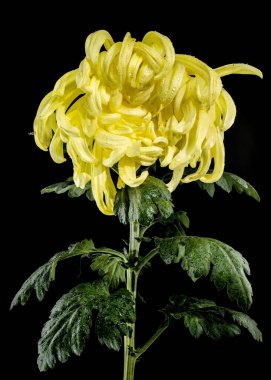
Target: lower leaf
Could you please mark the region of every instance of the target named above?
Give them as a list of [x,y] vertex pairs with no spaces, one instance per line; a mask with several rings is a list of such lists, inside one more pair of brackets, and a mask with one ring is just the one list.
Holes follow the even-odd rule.
[[135,318],[134,304],[132,296],[126,289],[121,289],[111,294],[109,292],[108,283],[101,281],[93,283],[84,283],[77,286],[68,293],[62,296],[53,308],[50,315],[49,321],[44,325],[38,345],[38,366],[40,371],[44,371],[55,366],[58,360],[64,364],[72,354],[81,355],[90,334],[91,327],[93,323],[92,318],[93,310],[97,310],[96,331],[100,343],[105,344],[109,349],[119,350],[122,343],[122,337],[129,334],[129,330],[128,323],[134,322]]
[[170,298],[169,302],[162,311],[169,317],[176,319],[183,319],[185,327],[187,327],[193,337],[198,338],[205,333],[210,339],[218,340],[225,336],[233,337],[240,334],[241,330],[240,327],[246,328],[255,340],[261,342],[262,340],[262,336],[261,331],[257,328],[257,323],[246,314],[241,312],[218,306],[214,301],[205,299],[200,299],[183,295],[169,297]]

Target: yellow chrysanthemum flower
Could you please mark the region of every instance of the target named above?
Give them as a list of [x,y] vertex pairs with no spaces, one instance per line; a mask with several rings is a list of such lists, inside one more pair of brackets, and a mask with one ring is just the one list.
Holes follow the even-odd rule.
[[[179,183],[200,180],[207,183],[217,181],[222,175],[224,168],[224,147],[223,140],[224,132],[233,124],[236,113],[235,104],[226,90],[222,88],[221,77],[230,74],[251,74],[262,77],[261,71],[246,64],[232,64],[213,69],[193,56],[176,54],[170,40],[158,32],[148,32],[140,43],[127,33],[122,42],[115,43],[107,31],[101,30],[89,35],[85,43],[86,56],[77,69],[67,73],[58,80],[52,92],[46,95],[40,105],[34,122],[35,142],[43,150],[49,150],[52,158],[56,163],[65,162],[63,144],[66,144],[67,154],[73,161],[75,185],[82,188],[91,180],[92,191],[98,207],[105,214],[112,215],[116,189],[109,170],[118,163],[118,188],[125,186],[136,187],[143,183],[148,175],[148,170],[143,170],[137,175],[138,168],[147,168],[159,160],[161,167],[168,167],[172,172],[172,178],[168,185],[169,190],[173,191]],[[188,165],[195,169],[194,173],[184,177],[184,170]],[[213,172],[208,172],[213,161]]]

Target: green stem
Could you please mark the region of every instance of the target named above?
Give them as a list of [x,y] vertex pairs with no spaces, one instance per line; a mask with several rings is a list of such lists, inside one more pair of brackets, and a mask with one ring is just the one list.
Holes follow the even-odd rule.
[[169,321],[166,319],[160,326],[157,330],[145,344],[139,349],[137,349],[136,356],[136,360],[144,353],[145,353],[150,346],[158,339],[163,332],[167,329],[169,325]]
[[[135,323],[130,324],[131,332],[130,336],[124,336],[124,367],[123,380],[134,380],[134,374],[136,361],[135,348]],[[131,262],[137,260],[139,253],[139,248],[140,244],[138,239],[139,235],[139,224],[135,222],[130,222],[130,229],[128,261]],[[128,268],[126,274],[126,286],[127,290],[132,293],[133,298],[135,306],[136,304],[137,289],[137,285],[138,273],[132,268]]]
[[142,260],[136,268],[136,271],[138,275],[140,272],[147,263],[159,252],[159,249],[157,248],[155,248],[151,250]]

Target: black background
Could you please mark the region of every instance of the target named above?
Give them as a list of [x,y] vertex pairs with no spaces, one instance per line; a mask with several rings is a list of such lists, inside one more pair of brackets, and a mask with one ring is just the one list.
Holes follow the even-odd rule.
[[[81,239],[92,237],[97,246],[108,245],[121,249],[121,238],[127,237],[127,229],[118,225],[116,218],[101,215],[94,204],[84,199],[70,199],[65,195],[40,195],[41,188],[70,176],[71,164],[55,165],[47,154],[38,149],[29,135],[36,110],[42,97],[51,89],[58,78],[66,72],[77,67],[84,56],[84,41],[88,34],[98,29],[108,29],[115,41],[121,40],[127,31],[140,40],[148,30],[156,30],[168,36],[173,42],[176,52],[194,55],[214,67],[233,62],[251,63],[263,71],[265,80],[250,76],[232,76],[223,78],[224,86],[235,100],[238,112],[235,124],[225,135],[226,169],[243,177],[257,188],[262,198],[260,205],[251,198],[233,193],[229,195],[218,190],[213,200],[193,184],[179,188],[174,194],[176,208],[186,210],[191,218],[191,234],[213,237],[225,241],[243,253],[250,263],[252,272],[251,279],[254,291],[254,303],[249,314],[258,321],[264,335],[264,344],[255,343],[245,332],[241,337],[216,343],[203,338],[194,341],[179,323],[157,342],[138,364],[137,379],[157,378],[178,379],[189,374],[192,379],[209,373],[209,378],[214,379],[221,375],[243,374],[248,376],[255,370],[261,380],[268,371],[266,355],[270,337],[267,313],[270,289],[269,281],[270,249],[268,245],[270,193],[268,187],[270,147],[268,137],[270,126],[268,90],[270,86],[270,66],[267,61],[269,26],[259,2],[256,9],[238,12],[232,4],[198,7],[179,4],[177,8],[168,2],[161,6],[153,5],[151,13],[143,5],[130,3],[110,9],[104,4],[94,5],[82,1],[58,10],[51,4],[11,9],[5,14],[9,22],[3,36],[7,51],[4,61],[3,80],[6,98],[5,107],[1,110],[7,118],[2,128],[4,135],[2,139],[2,171],[5,194],[2,198],[5,227],[3,256],[7,262],[2,267],[4,302],[3,309],[8,321],[3,329],[5,339],[6,362],[10,379],[18,375],[31,379],[54,379],[75,374],[80,378],[122,379],[122,354],[109,351],[98,345],[94,336],[81,358],[72,358],[67,364],[41,375],[36,366],[36,344],[43,324],[56,300],[81,280],[88,280],[87,262],[75,260],[60,265],[56,280],[43,303],[39,303],[33,298],[27,306],[7,312],[11,299],[26,277],[58,251]],[[227,303],[224,292],[218,294],[207,280],[201,280],[195,285],[179,270],[161,265],[157,261],[157,272],[147,272],[139,289],[149,303],[139,307],[138,338],[141,343],[154,331],[161,317],[152,312],[151,305],[161,307],[172,292],[184,292],[205,297],[212,297],[219,303]]]

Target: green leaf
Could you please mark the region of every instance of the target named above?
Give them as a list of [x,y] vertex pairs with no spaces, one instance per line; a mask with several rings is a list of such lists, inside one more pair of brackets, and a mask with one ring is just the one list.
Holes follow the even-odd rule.
[[129,223],[128,217],[129,209],[129,198],[128,189],[126,186],[124,189],[118,190],[115,198],[114,209],[114,214],[117,215],[119,219],[122,224],[125,224]]
[[45,294],[49,289],[50,283],[52,279],[51,276],[52,266],[53,264],[50,260],[49,262],[40,267],[25,281],[20,289],[16,294],[12,301],[10,308],[11,309],[18,304],[25,305],[29,298],[34,290],[38,299],[40,302],[44,298]]
[[94,310],[98,310],[95,329],[97,333],[100,343],[105,345],[111,349],[119,350],[122,343],[122,335],[129,335],[129,328],[127,324],[134,322],[135,318],[134,304],[132,296],[126,289],[121,289],[111,294],[109,292],[107,283],[100,281],[92,284],[88,283],[81,284],[72,289],[70,292],[61,297],[52,310],[50,316],[49,321],[45,324],[41,334],[41,338],[38,343],[38,364],[40,371],[44,371],[55,366],[58,360],[63,363],[67,361],[71,354],[81,355],[86,343],[87,338],[89,337],[92,324],[92,315]]
[[105,344],[108,348],[118,351],[122,344],[122,339],[123,335],[130,335],[130,329],[126,322],[133,323],[135,320],[135,313],[133,299],[131,294],[127,290],[122,288],[114,293],[107,299],[102,302],[100,307],[100,311],[98,314],[96,324],[96,330],[100,344]]
[[149,176],[142,185],[134,188],[125,187],[125,188],[118,191],[115,202],[114,209],[115,215],[117,215],[122,223],[126,224],[129,222],[138,222],[142,225],[147,226],[153,221],[155,216],[165,219],[169,217],[173,212],[173,205],[171,199],[171,195],[164,182],[157,178]]
[[231,173],[224,172],[223,176],[215,183],[221,188],[228,193],[232,191],[232,187],[233,188],[240,194],[244,192],[247,195],[255,199],[255,200],[260,201],[260,197],[258,193],[252,185],[251,185],[243,179],[236,175]]
[[41,194],[50,193],[62,194],[66,192],[68,192],[68,196],[71,198],[76,198],[82,196],[84,193],[88,199],[92,201],[94,200],[93,195],[91,189],[91,182],[87,183],[84,189],[79,188],[75,185],[72,177],[69,177],[68,179],[62,182],[56,183],[49,186],[41,190]]
[[236,175],[231,173],[225,172],[224,172],[222,176],[217,182],[213,183],[204,183],[200,181],[197,181],[197,183],[201,189],[205,190],[212,197],[213,197],[215,190],[215,184],[221,188],[228,193],[232,192],[233,187],[239,194],[243,193],[253,198],[257,201],[260,201],[260,197],[258,193],[253,186],[248,183],[248,182]]
[[237,311],[222,307],[216,305],[214,301],[181,295],[170,297],[169,304],[162,310],[166,315],[176,319],[183,319],[185,327],[187,327],[193,337],[198,338],[204,333],[209,337],[215,340],[219,340],[224,336],[231,336],[239,335],[241,331],[240,327],[245,327],[256,341],[262,341],[262,335],[255,321],[245,314]]
[[93,260],[91,267],[92,270],[97,271],[99,275],[103,276],[104,280],[108,282],[109,285],[113,288],[117,288],[121,282],[125,282],[126,278],[126,274],[125,269],[122,265],[125,263],[124,258],[112,255],[108,253],[98,254]]
[[232,317],[234,321],[238,323],[238,325],[242,326],[242,327],[246,328],[256,341],[262,341],[262,334],[260,330],[258,329],[257,324],[254,320],[247,315],[241,312],[233,310],[227,309],[227,311]]
[[252,300],[252,288],[245,274],[250,274],[249,264],[241,254],[229,245],[214,239],[190,236],[181,236],[179,241],[185,245],[185,251],[181,262],[183,270],[186,270],[189,276],[194,282],[203,276],[207,276],[211,271],[211,281],[213,281],[218,290],[227,289],[228,296],[231,301],[235,300],[240,307],[246,310],[251,306]]
[[215,187],[214,183],[204,183],[200,181],[197,181],[198,186],[203,190],[205,190],[211,198],[213,198],[215,191]]
[[46,293],[49,289],[50,283],[54,280],[55,276],[55,270],[58,262],[74,256],[87,254],[93,251],[96,251],[94,247],[93,241],[86,239],[82,241],[69,246],[68,250],[60,252],[56,254],[46,263],[40,267],[25,281],[20,289],[15,296],[11,304],[11,309],[18,304],[25,305],[34,291],[36,292],[36,295],[39,301],[42,301]]
[[40,371],[44,371],[55,366],[58,359],[62,363],[67,361],[72,353],[80,356],[85,346],[86,341],[89,336],[92,323],[92,310],[98,306],[99,298],[108,296],[108,291],[104,284],[95,284],[85,283],[77,286],[68,293],[62,296],[53,308],[51,312],[49,320],[44,326],[41,333],[41,337],[38,343],[38,366]]
[[160,238],[156,237],[154,238],[155,246],[159,248],[159,252],[160,256],[165,263],[168,264],[177,263],[180,261],[184,254],[184,245],[181,241],[181,237],[179,236],[180,237]]
[[57,194],[61,194],[66,192],[75,185],[74,184],[72,177],[69,177],[68,179],[62,182],[56,183],[48,186],[41,190],[41,194],[50,193],[54,192]]
[[163,220],[162,221],[163,224],[175,224],[179,227],[181,226],[179,225],[186,227],[184,228],[189,228],[190,224],[190,221],[186,211],[179,211],[178,212],[172,213],[167,219]]
[[239,306],[245,310],[251,306],[252,300],[252,288],[246,276],[250,274],[249,264],[241,254],[228,245],[215,239],[181,235],[176,237],[164,238],[155,238],[155,244],[159,249],[160,256],[165,263],[168,264],[181,262],[182,267],[194,282],[203,276],[211,274],[211,278],[218,290],[227,289],[227,293],[231,301],[236,301]]

